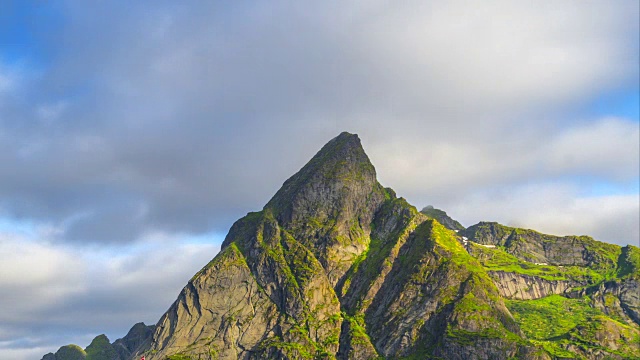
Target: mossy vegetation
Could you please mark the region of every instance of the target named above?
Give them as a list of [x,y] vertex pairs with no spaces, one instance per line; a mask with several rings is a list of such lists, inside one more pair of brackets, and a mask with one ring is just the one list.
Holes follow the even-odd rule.
[[[640,344],[639,331],[632,326],[614,320],[592,306],[592,300],[588,297],[573,299],[566,298],[559,295],[553,295],[535,300],[507,300],[506,304],[525,334],[534,344],[543,348],[554,357],[567,358],[584,358],[587,349],[603,351],[625,357],[634,357],[640,355],[638,348]],[[635,348],[626,343],[639,344]],[[576,351],[576,346],[584,351]],[[608,341],[611,346],[604,346]],[[611,340],[604,340],[609,336]]]
[[487,270],[509,272],[538,277],[545,280],[556,281],[572,280],[578,282],[586,284],[595,284],[605,280],[607,275],[597,271],[583,266],[558,266],[538,264],[522,260],[515,256],[506,252],[503,247],[490,248],[470,242],[471,251]]
[[[500,307],[502,303],[497,289],[481,264],[468,253],[458,240],[456,234],[436,221],[419,214],[420,220],[415,222],[416,226],[408,231],[406,238],[394,253],[398,243],[394,244],[387,256],[393,259],[393,267],[379,291],[384,294],[391,292],[398,296],[391,302],[379,302],[371,309],[366,312],[365,320],[379,325],[381,321],[393,331],[404,329],[400,334],[411,333],[410,353],[421,358],[432,358],[439,348],[437,344],[444,338],[463,347],[472,346],[480,341],[497,341],[516,349],[518,343],[523,341],[517,333],[517,326],[504,307]],[[420,303],[430,307],[435,306],[435,313],[427,317],[415,316]],[[380,307],[387,308],[383,319],[371,315],[381,311]],[[374,330],[371,336],[386,337],[386,331]],[[447,324],[444,329],[432,326],[442,320]],[[374,249],[372,246],[365,262],[371,260]],[[427,319],[431,319],[428,326]]]
[[282,358],[312,360],[335,360],[335,353],[328,351],[317,343],[313,341],[308,337],[303,329],[294,327],[291,332],[297,334],[288,340],[284,340],[282,336],[275,336],[261,342],[258,348],[264,354],[271,354],[271,357]]
[[617,276],[621,278],[626,277],[640,277],[640,248],[630,245],[626,245],[628,246],[623,247],[617,261],[618,265]]
[[85,349],[86,353],[86,360],[110,360],[117,359],[119,356],[115,349],[111,344],[107,336],[103,334],[98,336],[94,338],[90,345]]
[[[433,273],[425,274],[430,277],[446,276],[450,285],[446,288],[439,289],[438,296],[440,305],[436,311],[442,316],[450,316],[452,320],[448,321],[444,335],[449,343],[453,342],[463,347],[474,346],[481,341],[498,344],[514,349],[525,343],[519,334],[518,328],[514,321],[504,309],[498,290],[482,265],[468,253],[459,241],[456,234],[435,220],[429,220],[416,229],[416,233],[425,232],[420,236],[427,236],[431,244],[431,251],[438,255],[440,261]],[[415,349],[423,349],[417,352],[426,356],[436,354],[438,346],[434,343],[429,350],[419,343]]]
[[[495,244],[497,247],[488,247],[469,241],[468,249],[481,263],[486,270],[516,273],[550,281],[567,281],[574,284],[572,294],[589,294],[603,284],[625,277],[638,276],[640,258],[638,248],[631,246],[624,247],[600,242],[588,236],[574,236],[560,237],[542,234],[532,230],[507,227],[496,223],[482,223],[469,228],[463,233],[484,244]],[[519,326],[532,343],[556,358],[582,358],[598,350],[625,358],[637,356],[636,349],[625,344],[612,345],[603,340],[602,329],[608,326],[615,333],[624,333],[627,339],[633,339],[638,329],[635,324],[628,324],[611,310],[611,315],[604,314],[588,296],[569,299],[558,294],[535,300],[506,300],[506,305],[514,316]],[[599,301],[610,309],[615,309],[620,300],[612,294],[606,292]],[[531,259],[550,258],[554,263],[536,263]],[[581,265],[565,265],[573,261]]]
[[225,248],[213,259],[199,271],[189,280],[192,282],[196,279],[201,276],[205,273],[210,269],[216,266],[239,266],[249,268],[244,257],[237,244],[238,243],[233,242]]
[[[284,316],[281,320],[291,326],[290,331],[272,339],[262,345],[266,348],[273,348],[285,354],[291,353],[303,358],[314,358],[319,354],[330,354],[337,348],[339,337],[341,320],[338,300],[326,277],[323,266],[308,248],[296,240],[290,232],[280,227],[271,209],[265,209],[253,220],[254,234],[238,240],[245,252],[251,250],[254,254],[251,261],[253,265],[260,264],[269,268],[273,281],[277,281],[277,287],[272,291],[271,298]],[[321,293],[325,299],[318,301],[316,293]],[[228,248],[233,249],[234,241]]]
[[[417,209],[410,205],[402,198],[395,198],[395,194],[391,198],[383,203],[371,225],[371,240],[363,253],[355,259],[351,267],[346,273],[344,282],[338,288],[343,299],[349,299],[342,302],[343,308],[349,315],[354,315],[367,307],[371,300],[365,298],[370,287],[392,269],[392,263],[398,255],[399,249],[420,222],[424,221],[424,217],[420,218]],[[386,222],[391,219],[395,221],[392,228]],[[356,282],[358,286],[352,286],[352,282]]]
[[59,349],[55,354],[56,360],[85,360],[86,356],[86,352],[79,346],[74,344],[70,344],[60,347]]
[[618,265],[618,259],[621,252],[620,246],[597,241],[588,236],[558,236],[543,234],[534,230],[509,227],[493,222],[482,222],[461,231],[461,235],[468,237],[472,241],[482,244],[499,246],[506,252],[516,257],[520,260],[533,263],[548,263],[552,265],[559,265],[568,266],[573,265],[587,267],[598,272],[607,278],[615,277],[615,272]]
[[367,332],[364,318],[364,314],[360,313],[353,316],[343,313],[343,318],[349,322],[349,330],[350,342],[354,345],[371,344],[371,340]]
[[591,307],[589,298],[571,299],[566,298],[559,295],[552,295],[544,298],[533,300],[510,300],[504,301],[525,334],[530,338],[538,340],[548,340],[560,336],[580,324],[597,315],[601,314],[601,312]]
[[347,272],[343,281],[339,286],[340,292],[341,297],[344,297],[348,293],[351,283],[354,274],[358,273],[361,263],[367,258],[370,247],[367,247],[367,249],[355,258],[350,268]]
[[167,356],[166,360],[192,360],[195,359],[191,357],[191,356],[183,354],[173,354],[175,355],[171,355]]

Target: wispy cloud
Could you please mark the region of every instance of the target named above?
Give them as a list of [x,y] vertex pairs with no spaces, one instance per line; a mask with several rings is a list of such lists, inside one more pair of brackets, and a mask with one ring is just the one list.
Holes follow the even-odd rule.
[[[467,226],[474,224],[479,220],[490,221],[497,221],[510,226],[529,228],[545,233],[557,235],[589,235],[599,240],[623,245],[636,243],[639,236],[640,222],[638,215],[638,194],[595,195],[585,194],[580,187],[568,182],[523,185],[512,185],[477,192],[461,198],[443,200],[438,205],[447,209],[450,215],[459,219]],[[478,214],[482,214],[483,218],[478,219]]]
[[36,231],[28,236],[17,236],[11,233],[0,233],[0,254],[5,260],[0,265],[0,305],[12,310],[0,314],[0,351],[5,359],[8,353],[14,353],[16,359],[25,358],[37,348],[40,356],[47,352],[55,352],[59,346],[74,342],[85,347],[93,337],[101,333],[107,333],[111,340],[124,336],[129,327],[141,320],[153,325],[161,313],[165,311],[191,276],[217,253],[219,238],[210,238],[209,243],[177,242],[174,237],[163,234],[156,234],[148,237],[132,248],[95,248],[90,251],[53,245],[44,233]]

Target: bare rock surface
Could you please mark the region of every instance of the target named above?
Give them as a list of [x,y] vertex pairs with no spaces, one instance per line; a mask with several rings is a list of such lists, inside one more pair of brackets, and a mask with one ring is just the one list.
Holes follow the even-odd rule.
[[558,295],[563,294],[569,295],[575,287],[581,284],[574,281],[566,280],[548,280],[534,276],[502,271],[489,271],[489,275],[493,278],[501,296],[508,299],[525,300],[537,299],[556,294]]

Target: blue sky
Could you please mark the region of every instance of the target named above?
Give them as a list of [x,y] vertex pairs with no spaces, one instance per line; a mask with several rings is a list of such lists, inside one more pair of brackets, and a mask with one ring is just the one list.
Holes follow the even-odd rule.
[[605,116],[609,115],[622,117],[639,120],[640,116],[640,110],[638,98],[639,91],[637,85],[636,87],[619,89],[604,93],[594,99],[591,106],[587,106],[587,115]]
[[640,128],[638,1],[488,1],[480,5],[463,2],[388,1],[303,3],[282,1],[223,4],[218,2],[87,2],[71,1],[6,1],[0,7],[0,257],[0,305],[14,310],[0,316],[0,358],[17,360],[37,358],[69,342],[86,346],[92,337],[105,332],[113,341],[139,320],[153,324],[169,306],[187,280],[214,256],[231,223],[246,213],[262,208],[286,178],[301,168],[325,142],[343,131],[358,133],[382,183],[419,208],[430,204],[443,209],[467,226],[486,219],[560,235],[583,234],[621,245],[638,244]]

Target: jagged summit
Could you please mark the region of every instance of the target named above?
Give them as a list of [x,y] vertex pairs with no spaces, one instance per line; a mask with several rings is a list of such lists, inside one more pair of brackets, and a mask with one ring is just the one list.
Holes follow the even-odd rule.
[[338,177],[349,177],[350,174],[361,172],[357,167],[360,166],[367,172],[367,176],[373,176],[375,181],[375,170],[364,150],[357,134],[352,134],[347,132],[343,132],[325,144],[302,169],[285,181],[282,187],[272,198],[265,207],[272,207],[276,208],[284,202],[288,201],[299,191],[301,186],[307,185],[314,180],[319,181],[326,181]]
[[[354,259],[365,250],[370,240],[371,224],[375,213],[388,195],[383,187],[377,182],[375,169],[365,152],[357,135],[344,132],[331,140],[299,171],[289,178],[265,206],[263,211],[272,214],[282,228],[293,234],[296,240],[311,250],[326,270],[332,284],[336,286],[349,268]],[[236,233],[233,226],[223,246],[226,246]]]
[[267,204],[265,208],[272,209],[279,219],[285,222],[295,221],[312,213],[334,212],[345,205],[355,207],[360,204],[345,204],[349,201],[356,202],[361,201],[373,191],[381,188],[376,179],[376,172],[362,146],[358,135],[343,132],[323,146],[321,150],[299,171],[288,179]]
[[428,205],[421,210],[421,214],[422,213],[430,217],[436,219],[440,223],[450,230],[458,231],[466,229],[459,222],[453,219],[444,211],[440,209],[435,208],[431,205]]

